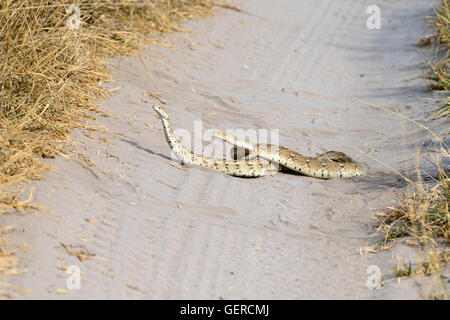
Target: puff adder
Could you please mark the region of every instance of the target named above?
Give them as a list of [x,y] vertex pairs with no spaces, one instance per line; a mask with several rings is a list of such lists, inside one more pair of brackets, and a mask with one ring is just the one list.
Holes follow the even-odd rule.
[[[258,177],[270,174],[276,171],[293,171],[307,176],[324,179],[339,178],[348,178],[363,175],[364,171],[361,165],[351,159],[350,156],[338,151],[329,151],[321,154],[315,157],[308,157],[284,147],[267,144],[253,144],[247,141],[238,139],[223,132],[215,132],[215,136],[235,146],[235,154],[238,147],[246,150],[248,154],[244,160],[221,160],[199,156],[188,150],[182,145],[174,135],[168,115],[164,108],[158,105],[153,105],[154,109],[161,119],[166,139],[175,156],[184,164],[193,164],[215,169],[233,176],[246,177]],[[258,158],[252,161],[251,158]]]

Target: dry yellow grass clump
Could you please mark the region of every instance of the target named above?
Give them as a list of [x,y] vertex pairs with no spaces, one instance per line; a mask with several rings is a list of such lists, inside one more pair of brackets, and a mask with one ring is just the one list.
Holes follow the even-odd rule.
[[430,242],[435,245],[450,245],[450,213],[449,209],[450,191],[450,180],[447,173],[444,169],[439,169],[439,178],[430,184],[418,183],[411,184],[407,194],[402,193],[396,206],[388,208],[387,212],[379,215],[379,224],[378,229],[383,232],[385,236],[383,244],[386,245],[389,241],[407,236],[409,237],[408,242],[415,245],[426,245]]
[[[30,201],[29,195],[22,195],[24,184],[27,180],[39,178],[47,168],[39,159],[50,158],[63,153],[70,144],[68,135],[75,128],[87,128],[87,119],[93,119],[98,110],[93,100],[108,96],[107,92],[99,85],[108,78],[108,71],[103,62],[105,58],[132,53],[147,43],[157,40],[156,35],[164,32],[183,31],[180,23],[187,19],[211,14],[213,2],[209,0],[122,0],[101,0],[97,1],[79,0],[1,0],[0,5],[0,55],[2,59],[0,65],[0,215],[17,210],[31,210],[36,208]],[[10,252],[0,248],[0,274],[15,267]],[[6,245],[0,237],[0,247]]]

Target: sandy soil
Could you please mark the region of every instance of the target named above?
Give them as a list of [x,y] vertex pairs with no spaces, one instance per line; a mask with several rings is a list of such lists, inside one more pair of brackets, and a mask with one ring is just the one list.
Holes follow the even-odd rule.
[[[427,32],[423,18],[435,2],[419,0],[380,1],[382,30],[366,29],[366,9],[373,1],[248,0],[235,2],[245,11],[219,10],[213,19],[188,23],[193,34],[170,36],[175,48],[149,48],[142,53],[142,59],[125,57],[111,62],[115,80],[106,85],[117,94],[102,104],[114,117],[97,119],[112,132],[118,132],[107,145],[74,133],[81,150],[97,164],[89,168],[81,160],[58,158],[50,162],[58,169],[34,184],[37,199],[58,215],[12,215],[3,219],[18,229],[9,237],[30,247],[26,253],[20,253],[28,272],[11,280],[12,284],[32,290],[21,298],[55,299],[82,298],[261,299],[346,298],[357,299],[422,298],[423,290],[413,281],[388,281],[381,290],[368,290],[366,269],[371,265],[378,265],[386,281],[390,279],[396,262],[415,258],[416,250],[399,246],[392,251],[379,254],[360,254],[360,249],[380,239],[373,229],[372,216],[391,203],[405,184],[399,176],[387,167],[357,151],[355,147],[410,177],[417,146],[428,134],[421,128],[390,113],[370,106],[377,104],[422,122],[431,115],[433,102],[421,77],[434,52],[413,48],[415,41]],[[170,151],[151,106],[156,102],[145,91],[160,92],[175,127],[194,131],[194,121],[203,120],[203,130],[214,128],[279,129],[280,144],[310,156],[330,149],[348,153],[369,167],[368,176],[359,179],[326,181],[294,175],[282,174],[256,179],[239,179],[202,168],[192,167],[182,170],[170,165]],[[69,276],[62,268],[70,265],[78,265],[82,273],[80,289],[67,291],[66,282]],[[77,250],[94,256],[82,261],[67,252],[62,243],[70,250]]]

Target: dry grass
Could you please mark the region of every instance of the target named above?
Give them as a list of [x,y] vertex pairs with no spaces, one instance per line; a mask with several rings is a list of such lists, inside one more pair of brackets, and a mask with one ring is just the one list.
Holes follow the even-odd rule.
[[[450,133],[449,128],[444,128],[439,134],[433,133],[429,139],[439,140],[440,152],[433,156],[437,174],[433,175],[423,171],[419,164],[419,159],[423,154],[421,148],[417,151],[417,161],[416,165],[417,175],[417,181],[410,180],[407,190],[399,195],[395,205],[374,217],[377,222],[376,229],[385,236],[380,244],[380,250],[390,250],[395,244],[403,243],[418,248],[418,262],[413,264],[409,261],[398,266],[394,273],[396,277],[401,278],[416,276],[428,276],[429,281],[423,285],[430,288],[428,293],[423,292],[428,299],[448,299],[447,286],[444,281],[437,281],[434,287],[430,284],[437,273],[450,262],[450,180],[449,176],[450,172],[448,167],[441,167],[440,163],[450,163],[450,148],[445,142]],[[427,131],[432,132],[429,128],[424,127]]]
[[[449,134],[449,128],[443,128],[439,136],[433,132],[434,138],[440,138],[441,144],[440,159],[434,159],[439,172],[437,177],[426,177],[429,183],[424,183],[424,174],[417,164],[418,182],[410,182],[408,191],[401,194],[395,206],[389,208],[383,213],[377,216],[377,230],[385,234],[381,245],[382,249],[390,249],[395,243],[403,242],[426,251],[425,258],[418,258],[418,262],[414,264],[408,262],[398,266],[395,275],[400,278],[415,276],[429,276],[440,270],[450,262],[450,214],[449,210],[450,186],[449,172],[448,168],[441,168],[439,164],[450,161],[449,147],[444,142]],[[430,82],[430,90],[440,90],[448,96],[432,118],[448,118],[450,114],[450,99],[448,95],[450,88],[450,75],[449,71],[450,55],[450,0],[442,0],[440,5],[435,11],[435,16],[429,17],[436,33],[419,41],[420,45],[435,45],[442,54],[442,60],[432,66],[427,78]],[[448,299],[448,292],[444,291],[441,295],[432,294],[431,298],[443,298]]]
[[414,277],[420,277],[422,281],[422,292],[424,297],[430,300],[449,300],[449,291],[446,277],[442,277],[439,273],[443,266],[449,262],[450,248],[441,252],[431,251],[417,257],[417,261],[414,265],[410,262],[406,263],[400,263],[395,270],[394,275],[399,282],[403,279]]
[[[31,203],[31,194],[24,194],[27,181],[40,178],[48,168],[41,160],[65,154],[70,146],[69,135],[73,129],[97,130],[92,121],[99,110],[93,100],[108,97],[108,92],[101,88],[100,84],[108,79],[108,71],[104,63],[105,58],[131,54],[147,43],[159,41],[157,35],[165,32],[184,31],[180,24],[183,20],[212,14],[213,1],[207,0],[145,0],[135,1],[117,0],[81,1],[65,0],[2,0],[0,4],[0,105],[0,215],[19,210],[23,211],[40,209]],[[16,262],[11,252],[0,248],[0,275],[14,269]],[[80,10],[81,26],[77,29],[69,28],[67,22],[74,19],[76,11],[65,12],[71,4],[77,4]],[[6,245],[0,237],[0,247]]]
[[[381,244],[381,249],[386,250],[398,243],[404,243],[421,249],[419,254],[417,263],[406,262],[398,266],[394,273],[396,277],[401,278],[416,276],[432,276],[440,270],[450,262],[450,213],[449,209],[450,197],[450,172],[448,168],[439,166],[443,163],[448,163],[450,159],[449,147],[445,142],[450,133],[449,128],[442,128],[438,134],[418,123],[431,134],[430,139],[440,140],[440,153],[434,160],[437,170],[437,176],[432,176],[421,170],[418,159],[416,164],[418,180],[414,182],[410,180],[408,190],[401,194],[393,207],[388,208],[382,213],[375,217],[378,231],[384,233],[384,238]],[[448,0],[442,0],[441,5],[436,11],[436,16],[432,17],[435,34],[419,41],[423,45],[436,44],[440,50],[444,51],[443,60],[431,68],[429,79],[431,83],[430,88],[434,90],[440,90],[447,94],[450,89],[450,83],[448,67],[449,61],[450,11]],[[430,284],[430,291],[425,297],[435,299],[448,299],[447,285],[439,281],[437,292]],[[448,118],[450,111],[449,96],[446,101],[438,110],[433,118]],[[417,160],[421,155],[421,148],[417,152]]]
[[442,168],[438,165],[450,161],[449,149],[441,139],[441,154],[435,160],[437,167],[438,177],[429,176],[417,166],[418,176],[417,182],[410,182],[408,190],[400,194],[395,206],[387,208],[383,213],[378,214],[375,218],[377,222],[376,230],[384,234],[384,237],[380,244],[380,250],[390,250],[395,244],[403,243],[418,248],[418,255],[417,262],[413,263],[409,262],[400,264],[394,272],[395,278],[405,278],[417,276],[427,276],[424,281],[423,288],[429,287],[429,292],[424,292],[424,296],[430,299],[449,299],[446,280],[440,278],[439,272],[445,267],[449,265],[450,259],[450,181],[448,168]]
[[[407,236],[413,239],[408,240],[411,244],[418,245],[423,245],[430,241],[437,245],[436,239],[445,239],[446,244],[450,245],[450,213],[449,209],[450,191],[450,180],[448,176],[448,172],[444,169],[439,168],[439,177],[430,183],[426,184],[422,182],[411,183],[407,192],[400,195],[396,206],[388,208],[387,212],[379,215],[378,220],[379,224],[378,231],[382,231],[385,235],[383,244],[386,245],[389,241]],[[444,155],[450,159],[449,154]]]

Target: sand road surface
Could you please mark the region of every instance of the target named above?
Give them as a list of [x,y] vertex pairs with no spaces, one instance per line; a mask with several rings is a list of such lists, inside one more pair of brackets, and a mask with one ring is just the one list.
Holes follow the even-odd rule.
[[[416,148],[427,135],[423,129],[373,105],[379,105],[419,121],[427,119],[434,111],[429,107],[434,104],[421,77],[434,52],[413,47],[414,43],[428,31],[424,20],[435,1],[412,0],[380,1],[382,29],[370,31],[366,25],[368,7],[373,1],[247,0],[234,2],[244,11],[219,9],[213,19],[189,22],[190,34],[174,34],[169,37],[174,48],[150,47],[138,57],[125,57],[112,61],[113,81],[105,85],[116,94],[101,104],[113,117],[98,117],[99,121],[111,131],[109,144],[87,139],[82,132],[74,133],[80,151],[90,157],[96,166],[88,166],[78,158],[48,160],[58,169],[34,184],[36,199],[57,215],[11,215],[3,219],[17,229],[9,237],[30,247],[20,255],[28,272],[9,279],[13,284],[31,291],[18,297],[45,299],[85,298],[226,299],[423,298],[423,290],[412,281],[388,281],[398,260],[416,257],[414,249],[399,246],[390,252],[371,254],[360,251],[381,237],[373,229],[372,216],[391,203],[405,185],[403,179],[375,158],[409,177],[414,164]],[[288,174],[252,179],[235,178],[204,168],[188,167],[183,170],[171,165],[171,153],[151,104],[158,102],[146,91],[159,93],[175,127],[194,133],[201,120],[200,134],[192,137],[198,142],[209,128],[278,129],[280,144],[307,155],[314,155],[329,150],[343,151],[368,166],[368,176],[357,179],[328,181]],[[367,267],[376,265],[387,282],[380,290],[370,290],[367,286]],[[81,272],[80,287],[68,290],[68,266],[76,266]]]

